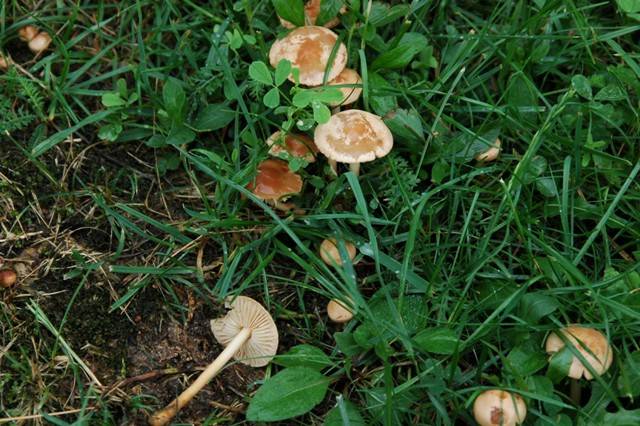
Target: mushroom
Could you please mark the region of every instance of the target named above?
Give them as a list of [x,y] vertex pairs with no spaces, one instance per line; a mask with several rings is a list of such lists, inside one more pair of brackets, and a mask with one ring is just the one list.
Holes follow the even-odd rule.
[[[304,9],[305,21],[305,25],[315,25],[317,18],[320,13],[321,5],[321,0],[309,0],[305,5]],[[336,17],[331,20],[323,24],[322,26],[328,28],[332,28],[338,25],[340,21],[338,17]],[[288,29],[292,29],[297,26],[290,22],[279,17],[280,22],[283,27]],[[345,13],[346,10],[343,6],[340,10],[340,13]]]
[[285,211],[287,211],[294,207],[291,203],[284,203],[281,201],[291,195],[299,193],[302,189],[302,179],[299,174],[294,173],[290,170],[287,162],[277,159],[269,159],[260,163],[258,166],[257,174],[253,183],[249,184],[248,187],[255,195],[271,204],[276,208]]
[[393,146],[393,137],[391,132],[379,116],[361,110],[351,109],[334,114],[327,123],[321,124],[316,127],[314,140],[318,148],[328,159],[333,171],[337,174],[337,162],[348,163],[352,172],[359,176],[360,163],[367,162],[386,156],[391,150]]
[[29,42],[33,39],[38,35],[39,31],[37,27],[30,25],[25,26],[19,29],[18,33],[20,40],[25,42]]
[[353,313],[340,301],[336,299],[332,299],[327,305],[327,313],[330,320],[336,323],[345,323],[349,321],[353,318]]
[[476,155],[475,159],[480,162],[491,162],[496,160],[499,156],[501,149],[501,140],[497,137],[494,144],[487,150]]
[[327,83],[330,86],[347,86],[345,87],[337,87],[342,93],[343,97],[341,101],[330,103],[331,106],[336,107],[355,103],[360,97],[362,92],[362,88],[357,86],[363,84],[360,75],[354,70],[346,67],[336,78]]
[[[329,65],[329,59],[336,43],[338,42],[338,36],[327,28],[316,26],[305,26],[293,30],[283,38],[274,42],[269,53],[270,64],[275,68],[282,59],[286,59],[290,61],[293,67],[299,69],[299,83],[308,86],[318,86],[323,84],[325,73],[327,73],[327,81],[335,79],[345,68],[347,61],[347,51],[345,46],[342,42],[338,47],[332,63]],[[290,81],[295,82],[292,72],[289,76]]]
[[[334,238],[329,238],[322,241],[319,252],[322,259],[328,266],[342,266],[343,262],[340,253],[337,240]],[[356,255],[356,246],[351,242],[342,240],[350,261],[353,261]]]
[[0,70],[7,70],[11,62],[10,58],[2,53],[1,51],[0,54]]
[[29,48],[33,53],[38,54],[43,52],[47,50],[52,41],[51,36],[47,33],[43,31],[30,40],[28,44]]
[[268,311],[259,303],[253,299],[245,296],[239,296],[234,299],[232,298],[227,299],[226,306],[230,311],[223,317],[211,321],[211,327],[216,340],[221,344],[226,346],[222,353],[206,368],[194,382],[173,401],[164,408],[153,414],[149,420],[149,424],[153,426],[165,425],[203,388],[215,377],[231,358],[253,367],[261,367],[267,365],[276,353],[278,345],[278,331],[274,322]]
[[[604,335],[598,330],[591,328],[583,327],[576,325],[571,325],[559,331],[579,352],[589,364],[594,372],[599,375],[603,374],[608,370],[612,363],[613,357],[612,349]],[[592,380],[594,377],[587,367],[574,354],[568,374],[568,378],[579,379],[584,376],[588,380]],[[565,346],[565,342],[555,333],[551,333],[548,337],[545,344],[546,352],[552,355],[562,350]]]
[[5,270],[0,270],[0,287],[7,288],[11,287],[12,286],[16,283],[17,279],[17,275],[15,271],[10,269],[3,269]]
[[269,152],[270,155],[278,157],[285,152],[294,157],[298,157],[303,159],[308,163],[315,162],[315,155],[318,151],[312,139],[306,135],[290,133],[283,137],[281,131],[275,131],[266,141],[267,145],[270,147]]
[[474,418],[480,426],[515,426],[524,422],[527,411],[525,401],[518,395],[502,390],[489,390],[482,393],[475,399],[473,407]]

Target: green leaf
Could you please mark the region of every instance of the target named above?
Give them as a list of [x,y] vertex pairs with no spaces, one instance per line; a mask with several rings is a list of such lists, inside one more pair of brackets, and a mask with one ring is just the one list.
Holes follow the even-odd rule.
[[420,117],[414,109],[409,110],[403,109],[398,109],[388,113],[384,120],[386,124],[395,136],[409,141],[418,142],[423,140],[424,131]]
[[542,318],[547,316],[557,310],[559,306],[558,299],[538,293],[527,293],[522,298],[520,302],[520,317],[528,323],[535,324]]
[[595,95],[594,99],[598,101],[615,101],[622,100],[626,98],[626,94],[622,88],[616,84],[609,84],[604,87]]
[[283,58],[276,66],[275,75],[275,86],[279,86],[284,83],[287,79],[291,71],[291,62]]
[[145,140],[145,145],[146,145],[153,148],[161,148],[166,146],[167,145],[165,137],[159,134],[155,134],[157,135],[154,135],[146,141]]
[[118,107],[126,105],[126,100],[122,99],[118,93],[108,93],[102,94],[101,101],[104,106],[108,108]]
[[640,12],[640,0],[616,0],[618,6],[623,12],[628,13],[636,13]]
[[271,85],[273,84],[271,72],[265,63],[261,61],[253,61],[249,67],[249,75],[252,79],[265,85]]
[[587,99],[592,99],[592,90],[591,85],[589,81],[585,76],[581,75],[576,75],[572,77],[572,85],[573,87],[579,95]]
[[166,139],[166,143],[168,144],[177,146],[191,142],[195,139],[196,134],[190,129],[183,125],[173,126]]
[[305,26],[305,20],[304,5],[303,0],[272,0],[275,9],[278,16],[283,19],[290,22],[296,26]]
[[225,127],[235,118],[236,112],[223,102],[218,104],[209,104],[200,110],[192,126],[199,132],[214,131]]
[[316,19],[315,25],[321,26],[335,18],[338,14],[343,5],[343,0],[322,0],[320,3],[320,11]]
[[351,332],[334,332],[334,338],[336,342],[337,348],[343,353],[348,356],[354,356],[361,353],[363,348],[359,346]]
[[313,111],[314,119],[317,123],[322,124],[328,122],[331,116],[331,112],[328,107],[324,104],[314,99],[311,104]]
[[313,92],[315,100],[325,103],[340,102],[343,100],[343,94],[339,89],[330,87],[326,87],[314,90]]
[[636,426],[640,424],[640,409],[634,410],[625,410],[623,409],[615,413],[605,413],[602,425],[603,424],[609,426]]
[[280,104],[280,97],[279,90],[276,86],[267,92],[263,98],[263,101],[264,105],[270,108],[275,108],[279,106]]
[[98,136],[100,139],[110,141],[112,142],[116,140],[122,131],[124,127],[119,123],[114,123],[103,126],[99,129]]
[[457,350],[459,340],[457,334],[453,331],[447,328],[432,328],[420,331],[414,338],[415,343],[418,348],[426,352],[445,355],[452,355]]
[[165,109],[170,119],[174,122],[182,122],[184,114],[184,109],[186,102],[186,96],[180,81],[170,76],[165,83],[163,89],[163,100]]
[[285,420],[304,414],[312,409],[324,399],[330,380],[314,369],[303,367],[292,367],[284,370],[267,380],[257,392],[250,403],[246,415],[248,421],[255,422],[263,422]]
[[620,374],[617,384],[619,390],[623,397],[633,398],[640,395],[640,350],[632,353],[625,359],[622,367],[620,370]]
[[549,366],[546,375],[555,383],[557,383],[564,378],[567,377],[574,356],[571,350],[567,345],[559,351],[554,354],[549,360]]
[[507,364],[512,371],[522,377],[530,376],[543,368],[547,364],[546,356],[531,346],[525,345],[521,345],[512,349],[507,357]]
[[292,104],[298,108],[305,108],[310,104],[314,97],[313,91],[303,89],[296,91],[292,99]]
[[324,426],[367,426],[356,405],[349,401],[346,401],[339,397],[338,404],[327,413],[324,422]]
[[558,196],[558,191],[557,187],[553,178],[549,177],[542,177],[536,180],[536,187],[544,197],[551,198]]
[[422,50],[428,47],[428,40],[424,35],[417,33],[406,33],[403,36],[397,46],[391,49],[386,51],[377,57],[372,63],[371,68],[373,71],[384,68],[387,69],[397,69],[402,68],[409,64],[416,55]]
[[274,361],[277,364],[287,367],[307,367],[318,371],[323,369],[328,366],[333,365],[331,360],[320,348],[307,344],[303,344],[292,347],[286,354],[278,355]]

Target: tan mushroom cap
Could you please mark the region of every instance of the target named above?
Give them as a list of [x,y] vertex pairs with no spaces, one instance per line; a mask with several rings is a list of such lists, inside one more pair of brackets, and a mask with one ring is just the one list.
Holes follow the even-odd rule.
[[364,111],[352,109],[334,114],[327,123],[321,124],[316,127],[314,139],[319,150],[329,159],[344,163],[358,163],[371,161],[386,156],[391,150],[393,146],[393,137],[391,132],[380,117]]
[[498,158],[501,151],[501,140],[497,137],[493,145],[487,149],[487,150],[476,155],[475,160],[483,162],[490,162],[494,161]]
[[[337,240],[334,238],[330,238],[322,241],[319,252],[322,259],[327,265],[332,266],[336,265],[341,266],[343,264],[339,249]],[[351,261],[355,258],[356,254],[356,249],[355,245],[351,242],[347,241],[343,241],[344,246]]]
[[349,321],[353,318],[353,314],[343,303],[336,299],[332,299],[327,305],[327,313],[330,320],[336,323],[344,323]]
[[45,32],[41,32],[28,42],[28,46],[30,50],[34,53],[40,53],[47,50],[52,41],[51,36]]
[[0,287],[7,288],[11,287],[15,284],[17,280],[17,276],[16,272],[10,269],[3,269],[5,270],[0,270]]
[[277,159],[269,159],[259,163],[257,174],[254,182],[249,184],[248,187],[255,195],[264,200],[270,200],[277,201],[290,195],[299,193],[302,189],[302,178],[297,174],[292,172],[289,167],[287,162]]
[[7,70],[11,62],[10,59],[1,52],[0,53],[0,70]]
[[489,390],[480,394],[474,402],[473,409],[474,417],[480,426],[515,426],[524,422],[527,411],[525,402],[519,395],[501,390]]
[[[304,7],[305,23],[309,25],[315,25],[318,17],[320,13],[321,4],[321,0],[311,0],[306,3]],[[332,28],[338,25],[340,21],[338,17],[336,17],[331,20],[323,24],[322,26],[328,28]],[[292,23],[286,20],[279,18],[281,24],[284,28],[291,29],[295,28],[297,26]],[[344,7],[340,9],[340,13],[346,13],[346,8]]]
[[[361,85],[362,81],[360,75],[354,70],[346,67],[337,77],[329,82],[328,85],[332,86],[343,85]],[[348,105],[356,102],[360,98],[362,91],[362,87],[342,87],[338,88],[342,92],[343,98],[340,102],[331,103],[330,105],[333,106]]]
[[228,298],[225,305],[230,311],[223,317],[211,321],[211,327],[216,340],[226,347],[242,329],[249,328],[252,332],[246,343],[233,355],[236,360],[253,367],[262,367],[269,363],[277,351],[279,337],[277,328],[268,311],[259,303],[253,299],[245,296],[239,296],[235,298]]
[[[269,53],[269,59],[272,66],[276,67],[280,60],[285,59],[289,60],[294,68],[298,68],[300,84],[308,86],[318,86],[322,84],[331,53],[338,39],[337,35],[327,28],[316,26],[306,26],[297,28],[281,39],[274,42]],[[328,81],[336,78],[346,66],[347,58],[347,51],[344,44],[340,43],[327,76]],[[294,83],[293,73],[288,78]]]
[[289,133],[283,139],[281,136],[282,132],[276,130],[266,141],[267,145],[270,147],[269,152],[270,155],[277,156],[286,151],[290,156],[302,158],[309,163],[315,162],[315,155],[318,151],[317,147],[312,139],[306,135]]
[[39,31],[37,27],[30,25],[25,26],[19,29],[18,33],[20,40],[25,42],[29,42],[38,35]]
[[[613,351],[606,338],[601,332],[595,329],[576,325],[571,325],[560,330],[560,331],[566,338],[580,353],[598,375],[604,374],[609,368],[613,361]],[[586,366],[582,363],[578,357],[574,355],[572,361],[568,374],[568,378],[579,379],[584,376],[588,380],[593,380],[593,376]],[[547,353],[553,355],[565,347],[564,341],[555,333],[551,333],[547,338],[545,346]]]

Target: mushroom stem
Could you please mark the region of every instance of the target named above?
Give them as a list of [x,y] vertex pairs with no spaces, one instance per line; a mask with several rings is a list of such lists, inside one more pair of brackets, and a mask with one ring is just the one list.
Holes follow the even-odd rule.
[[350,163],[350,170],[357,176],[359,176],[360,172],[360,163]]
[[581,398],[582,394],[581,389],[581,385],[579,379],[571,379],[570,388],[570,395],[571,399],[574,403],[576,406],[580,406]]
[[196,380],[175,399],[164,408],[153,414],[149,420],[150,426],[162,426],[168,424],[175,415],[185,406],[189,403],[192,398],[214,378],[225,365],[246,342],[251,336],[252,330],[248,328],[243,328],[233,339],[222,352],[200,375]]
[[280,211],[287,212],[295,208],[295,204],[291,203],[284,202],[277,200],[273,200],[273,207]]
[[338,172],[337,165],[337,161],[332,159],[328,158],[328,163],[332,170],[333,174],[337,176]]

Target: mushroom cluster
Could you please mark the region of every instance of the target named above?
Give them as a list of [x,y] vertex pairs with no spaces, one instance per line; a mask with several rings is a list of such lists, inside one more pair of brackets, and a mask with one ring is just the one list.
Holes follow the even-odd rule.
[[31,51],[36,54],[39,54],[47,50],[52,41],[51,36],[47,32],[41,31],[37,28],[31,25],[27,25],[19,30],[19,36],[20,40],[28,43],[28,46]]

